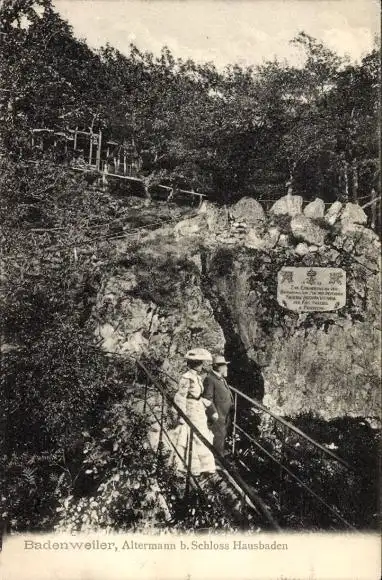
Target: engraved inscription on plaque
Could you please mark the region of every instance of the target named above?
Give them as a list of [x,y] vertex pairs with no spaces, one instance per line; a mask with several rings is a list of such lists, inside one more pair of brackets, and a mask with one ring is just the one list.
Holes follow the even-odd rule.
[[345,305],[346,301],[346,273],[343,269],[324,267],[283,267],[278,273],[277,298],[279,304],[284,307],[290,310],[303,312],[324,311],[330,311],[337,310]]

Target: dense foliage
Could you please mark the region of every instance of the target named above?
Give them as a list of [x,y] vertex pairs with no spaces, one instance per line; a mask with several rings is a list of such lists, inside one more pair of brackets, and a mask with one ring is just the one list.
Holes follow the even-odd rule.
[[39,527],[51,513],[57,481],[63,473],[68,487],[77,465],[73,460],[83,441],[82,432],[101,415],[106,405],[122,395],[128,377],[126,371],[113,364],[95,348],[95,343],[87,323],[100,280],[104,250],[91,240],[95,232],[86,228],[89,223],[105,224],[101,229],[96,227],[97,236],[107,237],[108,228],[107,221],[114,217],[117,203],[106,197],[87,194],[83,181],[65,175],[62,171],[45,162],[39,166],[25,165],[2,159],[0,181],[2,229],[2,286],[1,298],[2,370],[1,405],[5,420],[2,431],[1,472],[9,504],[5,515],[16,529]]
[[[244,473],[255,488],[261,485],[262,495],[280,524],[284,529],[335,530],[346,530],[349,524],[359,530],[377,529],[379,525],[378,458],[378,450],[380,446],[380,434],[361,418],[343,417],[326,422],[313,413],[305,413],[293,418],[287,418],[290,422],[340,457],[345,459],[355,469],[349,469],[328,455],[321,452],[303,438],[260,413],[245,418],[246,428],[257,435],[257,442],[263,447],[263,451],[250,445],[245,438],[237,435],[236,452],[246,466]],[[299,483],[284,469],[266,454],[269,453],[298,478]]]
[[[168,526],[168,519],[158,489],[155,457],[150,448],[135,445],[147,434],[147,423],[135,409],[134,399],[128,396],[136,380],[136,369],[127,362],[108,358],[98,347],[94,333],[94,302],[103,277],[120,270],[121,255],[116,252],[114,238],[168,218],[168,210],[146,209],[144,220],[139,210],[143,200],[131,198],[129,207],[118,198],[90,187],[82,177],[74,176],[47,160],[37,163],[16,162],[6,157],[0,160],[0,213],[3,225],[1,236],[1,266],[2,280],[0,301],[2,364],[0,404],[3,418],[1,432],[1,517],[10,530],[77,529],[146,529],[151,526]],[[219,521],[228,526],[229,522],[211,497],[209,510],[201,515],[198,494],[187,509],[182,508],[182,498],[177,496],[167,467],[160,479],[173,513],[172,528],[184,529],[191,525],[208,527]],[[142,293],[146,291],[142,279]]]
[[124,55],[108,45],[95,52],[73,37],[70,26],[56,14],[48,0],[6,0],[0,14],[0,117],[3,127],[3,145],[15,154],[20,153],[21,135],[31,127],[72,127],[102,129],[106,138],[111,136],[141,158],[141,177],[197,188],[220,200],[228,201],[247,193],[260,198],[277,197],[286,191],[286,185],[308,198],[318,195],[329,201],[340,197],[357,199],[369,195],[372,188],[378,188],[378,151],[379,53],[376,48],[358,64],[347,62],[302,31],[292,42],[302,50],[302,67],[297,67],[278,60],[247,68],[232,65],[219,72],[213,64],[201,64],[176,58],[166,47],[159,58],[131,46],[130,54]]

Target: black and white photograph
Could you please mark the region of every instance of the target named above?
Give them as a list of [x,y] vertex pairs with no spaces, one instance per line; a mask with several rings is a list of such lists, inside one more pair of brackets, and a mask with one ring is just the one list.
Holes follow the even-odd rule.
[[[376,580],[380,575],[381,335],[380,4],[371,0],[4,0],[0,2],[0,322],[1,348],[0,511],[4,580],[266,580]],[[325,556],[313,555],[315,537],[328,541]],[[300,536],[310,547],[294,548]]]

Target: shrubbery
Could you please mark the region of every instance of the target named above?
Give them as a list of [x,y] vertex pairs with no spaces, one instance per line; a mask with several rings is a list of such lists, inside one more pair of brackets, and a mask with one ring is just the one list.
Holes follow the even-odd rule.
[[[5,418],[2,425],[1,474],[4,492],[2,501],[3,515],[11,529],[44,529],[52,526],[55,506],[59,498],[68,494],[81,467],[85,431],[102,419],[109,406],[122,399],[126,388],[133,376],[126,362],[111,361],[97,347],[90,318],[96,294],[106,269],[113,266],[113,258],[106,242],[95,243],[92,238],[107,238],[110,221],[121,215],[122,204],[107,194],[89,190],[82,178],[74,177],[46,161],[35,164],[16,164],[8,159],[2,159],[0,186],[2,229],[2,275],[1,298],[2,370],[0,402]],[[94,231],[89,225],[101,225]]]
[[104,416],[99,424],[83,434],[84,440],[80,470],[74,485],[61,496],[56,511],[59,518],[55,529],[83,531],[101,528],[114,531],[151,529],[165,523],[166,513],[156,479],[156,464],[155,457],[147,441],[147,425],[144,417],[135,411],[131,399],[114,405]]
[[[257,442],[261,444],[267,452],[275,456],[297,476],[306,485],[348,522],[357,529],[369,530],[378,527],[378,491],[377,487],[378,473],[377,458],[381,435],[363,419],[347,417],[326,421],[313,413],[305,413],[288,419],[291,423],[347,461],[355,470],[350,470],[329,456],[322,454],[308,442],[292,431],[287,431],[285,441],[282,426],[269,417],[265,417],[260,421],[259,417],[247,416],[246,427],[252,434],[256,433]],[[347,529],[342,521],[326,507],[305,490],[263,452],[251,445],[242,437],[237,436],[236,453],[248,467],[246,474],[254,486],[261,486],[262,496],[283,528],[299,530],[306,529],[318,531],[332,529],[343,530]]]

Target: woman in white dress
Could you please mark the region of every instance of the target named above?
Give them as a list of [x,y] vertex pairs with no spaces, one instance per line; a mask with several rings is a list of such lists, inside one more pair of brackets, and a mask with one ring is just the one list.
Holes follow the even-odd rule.
[[[212,356],[206,349],[196,348],[186,354],[186,358],[188,369],[182,376],[179,383],[178,390],[173,400],[187,416],[204,437],[212,444],[213,434],[207,424],[206,408],[212,421],[217,420],[218,416],[212,402],[203,397],[203,382],[200,374],[202,370],[204,362],[212,362]],[[205,473],[215,473],[216,469],[214,457],[212,453],[194,432],[192,444],[191,473],[195,476]],[[190,439],[190,428],[185,422],[180,416],[175,443],[177,451],[185,463],[175,454],[175,462],[178,470],[183,472],[187,470],[188,454]]]

